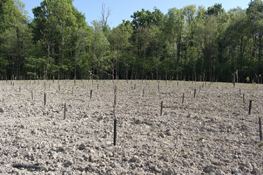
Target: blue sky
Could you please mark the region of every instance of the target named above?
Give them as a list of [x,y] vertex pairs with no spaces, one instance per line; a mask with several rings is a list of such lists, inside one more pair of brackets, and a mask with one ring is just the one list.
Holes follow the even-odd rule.
[[[86,20],[90,26],[93,20],[100,20],[102,8],[102,4],[105,4],[106,9],[109,7],[111,10],[111,15],[108,20],[108,23],[111,28],[116,27],[121,23],[123,19],[126,20],[131,20],[130,16],[135,12],[142,9],[153,11],[153,9],[155,6],[162,11],[162,13],[166,14],[170,8],[176,7],[177,8],[182,8],[188,5],[196,4],[197,6],[202,5],[206,8],[212,6],[216,3],[221,3],[224,9],[227,11],[232,8],[236,8],[238,6],[245,10],[248,6],[250,0],[197,0],[199,1],[193,0],[152,0],[134,0],[130,1],[116,0],[74,0],[73,5],[80,11],[85,14]],[[26,4],[26,9],[31,17],[33,18],[32,8],[40,5],[43,0],[20,0]]]

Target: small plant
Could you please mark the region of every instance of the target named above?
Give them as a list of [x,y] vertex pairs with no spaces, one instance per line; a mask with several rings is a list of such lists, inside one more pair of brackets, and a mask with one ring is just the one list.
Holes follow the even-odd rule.
[[261,141],[258,146],[261,147],[263,146],[263,141]]
[[201,136],[203,137],[200,137],[200,140],[205,140],[205,136]]
[[215,164],[215,166],[218,162],[215,160],[211,162],[213,163],[211,164]]
[[247,76],[246,81],[249,82],[250,80],[249,76],[248,78]]
[[150,128],[153,130],[158,129],[155,127]]
[[223,105],[222,108],[227,108],[227,106],[225,105]]

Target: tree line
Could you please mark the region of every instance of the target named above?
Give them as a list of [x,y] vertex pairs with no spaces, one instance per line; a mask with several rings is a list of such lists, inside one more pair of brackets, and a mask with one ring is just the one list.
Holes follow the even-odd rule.
[[40,5],[33,9],[34,18],[30,21],[25,8],[25,4],[19,0],[1,0],[0,5],[0,79],[113,79],[140,79],[197,80],[233,82],[253,82],[262,83],[263,67],[263,60],[262,56],[263,48],[262,38],[263,34],[263,0],[254,0],[249,2],[248,9],[234,8],[226,12],[220,3],[207,8],[202,6],[190,5],[180,9],[172,8],[165,14],[155,7],[153,11],[145,10],[134,12],[131,16],[131,20],[123,21],[116,27],[111,29],[107,23],[111,11],[102,4],[102,15],[101,20],[93,20],[89,26],[86,22],[84,14],[74,7],[71,0],[43,0]]

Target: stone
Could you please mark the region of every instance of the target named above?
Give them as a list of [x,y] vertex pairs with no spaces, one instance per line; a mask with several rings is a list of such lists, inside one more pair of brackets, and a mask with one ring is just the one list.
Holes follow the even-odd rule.
[[240,172],[239,171],[238,168],[232,168],[231,171],[232,174],[236,174]]
[[202,170],[206,173],[210,173],[213,172],[213,168],[214,170],[213,166],[209,165],[207,166]]
[[193,115],[189,114],[185,117],[189,118]]
[[85,149],[85,145],[82,143],[81,143],[78,148],[80,150],[84,150]]
[[251,173],[251,174],[260,175],[263,173],[263,172],[258,169],[259,168],[254,167],[252,172]]
[[62,152],[66,150],[64,148],[60,146],[59,148],[58,146],[58,151]]
[[70,161],[66,161],[63,165],[64,167],[68,167],[72,165],[72,162]]
[[168,136],[171,136],[172,134],[170,130],[166,130],[165,134]]
[[140,159],[137,158],[139,157],[135,155],[132,159],[129,160],[132,162],[136,162]]
[[161,173],[163,171],[161,169],[156,166],[153,166],[150,168],[158,173]]
[[136,119],[135,124],[141,124],[143,122],[139,120],[137,120]]
[[160,133],[159,136],[163,138],[166,136],[162,133]]
[[94,155],[90,155],[89,157],[89,161],[92,162],[96,162],[98,160],[96,156]]
[[3,108],[0,108],[0,113],[3,113],[4,112]]
[[225,174],[222,170],[218,170],[218,172],[217,170],[215,174],[218,175],[225,175]]

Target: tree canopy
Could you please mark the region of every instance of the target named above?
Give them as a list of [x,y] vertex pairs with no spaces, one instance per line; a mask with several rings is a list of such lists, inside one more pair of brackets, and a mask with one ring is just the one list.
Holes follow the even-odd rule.
[[43,0],[38,6],[33,9],[34,18],[30,21],[26,11],[24,10],[25,4],[19,0],[5,0],[0,2],[0,79],[50,79],[54,78],[59,79],[67,78],[72,79],[108,78],[121,79],[156,79],[189,80],[252,82],[262,83],[263,65],[262,53],[263,49],[263,0],[251,0],[247,9],[234,8],[226,12],[221,4],[216,4],[206,9],[202,6],[190,5],[180,9],[171,7],[165,15],[156,7],[151,10],[142,9],[131,14],[131,21],[122,20],[116,28],[111,28],[106,24],[110,19],[111,10],[105,11],[105,4],[102,5],[102,20],[93,20],[89,26],[86,22],[84,14],[74,7],[71,0]]

